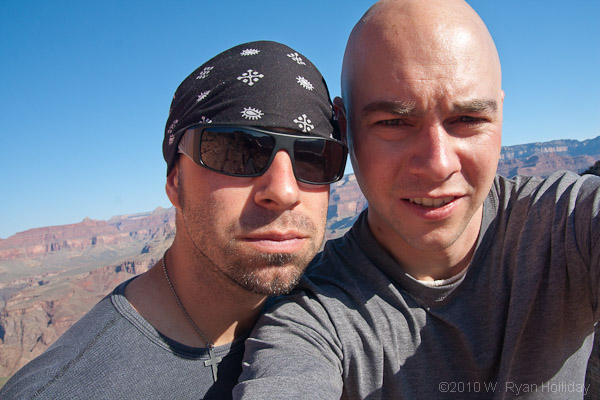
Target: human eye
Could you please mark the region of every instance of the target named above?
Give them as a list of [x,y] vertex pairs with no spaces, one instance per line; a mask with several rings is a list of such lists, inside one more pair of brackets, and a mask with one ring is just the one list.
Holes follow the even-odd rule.
[[460,115],[453,118],[449,122],[449,127],[451,126],[455,127],[452,129],[458,129],[462,130],[466,129],[470,131],[478,131],[485,128],[491,121],[491,119],[484,115],[470,115],[466,114],[464,115]]
[[486,131],[491,121],[490,119],[484,115],[470,115],[466,114],[464,115],[459,115],[450,119],[446,124],[447,129],[457,135],[464,136],[471,136]]
[[457,118],[457,122],[462,123],[470,124],[481,123],[486,122],[485,118],[463,115],[464,116],[460,116]]
[[387,126],[402,126],[407,124],[401,119],[387,119],[378,121],[377,122],[378,125]]

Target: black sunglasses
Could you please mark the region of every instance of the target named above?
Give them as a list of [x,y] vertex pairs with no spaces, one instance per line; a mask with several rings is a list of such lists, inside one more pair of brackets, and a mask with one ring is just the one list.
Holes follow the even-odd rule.
[[273,132],[250,127],[215,125],[195,125],[186,129],[179,145],[179,150],[190,158],[197,164],[222,174],[240,177],[258,177],[267,171],[277,152],[282,149],[287,151],[291,160],[295,177],[298,181],[310,184],[328,184],[339,180],[343,176],[348,148],[340,141],[328,138]]

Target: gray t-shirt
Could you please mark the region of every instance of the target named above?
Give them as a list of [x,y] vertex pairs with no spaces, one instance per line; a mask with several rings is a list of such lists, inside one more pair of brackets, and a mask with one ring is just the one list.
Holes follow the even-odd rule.
[[241,361],[243,353],[243,338],[214,349],[215,354],[223,359],[218,366],[218,379],[214,384],[211,366],[204,366],[204,361],[209,359],[207,348],[193,348],[174,341],[160,334],[134,309],[124,296],[124,289],[129,281],[117,287],[112,294],[102,300],[41,355],[26,365],[9,380],[0,392],[0,399],[200,399],[231,399],[231,391],[241,371]]
[[364,212],[345,237],[328,243],[316,264],[312,265],[298,288],[261,318],[247,342],[241,382],[234,390],[234,398],[353,399],[523,398],[556,399],[583,398],[586,365],[592,348],[594,325],[598,318],[598,291],[600,259],[600,227],[599,222],[600,178],[567,173],[554,175],[548,179],[518,177],[512,181],[498,176],[484,205],[484,215],[476,250],[466,274],[456,282],[442,287],[428,287],[408,276],[372,236]]

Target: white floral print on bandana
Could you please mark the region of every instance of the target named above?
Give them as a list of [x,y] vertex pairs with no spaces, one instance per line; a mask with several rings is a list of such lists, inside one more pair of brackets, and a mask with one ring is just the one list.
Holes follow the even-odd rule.
[[314,86],[306,79],[304,77],[298,76],[296,79],[298,84],[304,88],[311,91],[314,89]]
[[255,108],[249,107],[245,107],[243,111],[241,112],[242,116],[246,119],[253,120],[257,120],[261,118],[264,114],[261,110]]
[[198,96],[196,102],[199,102],[206,98],[209,95],[210,91],[206,91],[201,93]]
[[256,49],[245,49],[239,54],[242,56],[247,56],[256,55],[260,53],[260,50]]
[[306,65],[306,64],[302,59],[297,52],[293,53],[287,54],[287,56],[291,58],[291,59],[295,61],[300,65]]
[[249,86],[253,86],[255,83],[259,81],[259,79],[264,77],[264,75],[252,70],[253,69],[249,69],[248,71],[237,77],[238,80],[242,80],[243,82],[248,84]]
[[197,79],[203,79],[207,77],[210,72],[214,67],[210,66],[207,66],[202,70],[196,78]]
[[304,133],[310,132],[314,127],[311,122],[312,122],[307,116],[306,114],[301,114],[303,115],[299,117],[294,119],[293,121],[301,128]]

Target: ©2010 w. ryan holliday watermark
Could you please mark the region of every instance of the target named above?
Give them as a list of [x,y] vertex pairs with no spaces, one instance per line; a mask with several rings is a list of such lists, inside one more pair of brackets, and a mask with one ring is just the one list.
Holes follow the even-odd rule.
[[450,381],[446,382],[440,382],[437,389],[442,393],[498,393],[502,392],[511,394],[517,396],[532,393],[558,393],[571,394],[580,393],[586,395],[590,385],[585,385],[581,383],[571,382],[518,383],[509,381],[502,384],[495,382],[457,382]]

